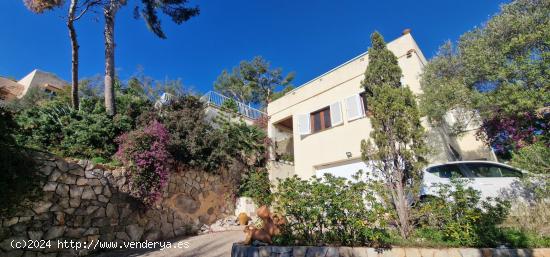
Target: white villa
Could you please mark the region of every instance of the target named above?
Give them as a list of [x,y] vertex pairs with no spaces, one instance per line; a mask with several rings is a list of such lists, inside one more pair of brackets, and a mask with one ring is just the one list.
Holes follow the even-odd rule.
[[[361,159],[360,142],[370,136],[371,124],[363,103],[361,82],[368,63],[368,54],[366,52],[311,80],[269,104],[267,110],[269,118],[268,133],[275,145],[270,172],[271,180],[296,175],[304,178],[325,173],[331,173],[338,176],[349,177],[360,169],[367,170],[365,164]],[[430,163],[436,163],[457,160],[496,160],[492,150],[476,138],[473,130],[459,137],[450,136],[447,127],[439,128],[431,128],[427,122],[423,122],[428,132],[428,143],[435,151],[430,157]],[[402,83],[410,88],[414,94],[421,94],[420,75],[427,61],[409,31],[405,30],[402,36],[388,43],[387,47],[398,57],[398,61],[403,73]]]

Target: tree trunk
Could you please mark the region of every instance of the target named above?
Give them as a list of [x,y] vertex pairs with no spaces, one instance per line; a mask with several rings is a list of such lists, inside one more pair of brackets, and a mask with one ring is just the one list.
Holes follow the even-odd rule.
[[396,193],[397,199],[394,199],[394,204],[395,204],[398,217],[399,221],[399,230],[402,237],[406,239],[408,238],[410,230],[409,210],[406,197],[404,191],[403,185],[399,182],[396,186]]
[[72,85],[71,89],[72,99],[72,105],[75,110],[79,110],[79,87],[78,83],[79,77],[78,73],[79,71],[79,48],[76,31],[74,25],[75,17],[75,13],[77,8],[78,0],[71,0],[67,22],[67,25],[71,42],[72,58],[71,68],[72,78]]
[[111,0],[104,8],[105,28],[104,26],[105,49],[105,70],[104,87],[105,105],[106,111],[108,115],[112,116],[116,114],[115,97],[114,87],[115,71],[114,61],[115,57],[114,54],[115,49],[114,32],[116,8],[116,0]]

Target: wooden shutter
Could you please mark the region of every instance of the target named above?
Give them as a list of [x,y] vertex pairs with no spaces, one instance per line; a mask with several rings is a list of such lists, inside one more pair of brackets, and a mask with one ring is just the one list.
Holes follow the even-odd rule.
[[330,105],[330,110],[331,126],[334,126],[339,125],[343,123],[343,120],[341,108],[341,103],[339,102],[337,102]]
[[359,94],[351,96],[345,99],[346,104],[347,116],[348,121],[349,121],[360,118],[364,116],[364,110],[363,110],[361,98]]
[[307,135],[311,133],[310,116],[310,114],[302,114],[298,115],[298,122],[300,135]]

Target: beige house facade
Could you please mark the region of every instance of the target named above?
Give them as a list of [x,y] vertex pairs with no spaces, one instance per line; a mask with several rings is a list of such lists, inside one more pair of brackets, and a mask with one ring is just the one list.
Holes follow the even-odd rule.
[[31,89],[38,89],[50,95],[54,95],[61,91],[65,88],[69,86],[69,83],[61,79],[54,74],[36,69],[18,81],[12,81],[11,79],[0,77],[0,101],[6,101],[23,98]]
[[[368,138],[372,128],[363,99],[361,85],[368,62],[368,53],[363,53],[356,57],[289,92],[282,97],[270,103],[266,109],[269,117],[268,134],[274,145],[273,157],[274,161],[270,168],[270,175],[272,179],[297,175],[303,178],[329,173],[345,177],[349,177],[360,169],[369,169],[361,159],[360,141]],[[480,141],[476,139],[474,130],[459,137],[450,137],[447,127],[431,128],[427,122],[423,122],[428,132],[428,143],[433,150],[430,159],[431,164],[456,160],[477,159],[494,160],[494,153]],[[404,34],[386,45],[396,55],[403,73],[402,84],[410,88],[415,95],[423,93],[420,86],[420,76],[427,61],[408,29]]]

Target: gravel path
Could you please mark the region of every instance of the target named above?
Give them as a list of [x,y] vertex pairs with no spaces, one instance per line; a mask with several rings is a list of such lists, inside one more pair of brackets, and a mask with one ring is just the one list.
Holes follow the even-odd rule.
[[147,249],[133,250],[113,251],[94,255],[97,257],[117,257],[121,256],[128,257],[204,257],[229,257],[231,253],[232,244],[244,240],[244,233],[241,231],[229,231],[225,232],[219,232],[195,236],[182,239],[178,241],[171,242],[172,246],[179,245],[188,245],[188,248],[181,249],[173,247],[169,249]]

